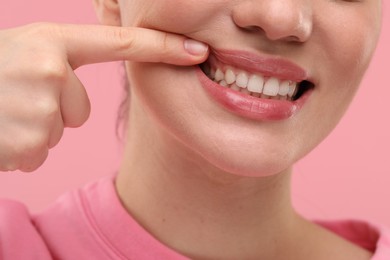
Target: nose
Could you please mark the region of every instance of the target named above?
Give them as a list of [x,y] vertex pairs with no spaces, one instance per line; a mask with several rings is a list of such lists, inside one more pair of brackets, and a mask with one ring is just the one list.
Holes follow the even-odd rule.
[[236,2],[238,3],[234,6],[232,14],[234,22],[238,27],[248,31],[263,31],[269,40],[275,41],[282,40],[287,41],[304,42],[308,40],[312,32],[312,13],[311,0],[245,0]]

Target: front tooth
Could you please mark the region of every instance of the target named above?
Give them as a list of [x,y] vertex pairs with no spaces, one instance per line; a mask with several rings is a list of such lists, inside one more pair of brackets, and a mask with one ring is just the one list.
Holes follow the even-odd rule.
[[264,78],[262,76],[254,75],[252,76],[251,76],[248,82],[248,84],[247,86],[249,91],[257,93],[262,93],[263,89],[264,82]]
[[229,85],[235,82],[236,81],[236,77],[234,73],[231,69],[227,69],[225,75],[225,80]]
[[217,69],[215,73],[215,79],[217,82],[223,80],[224,80],[225,76],[223,72],[219,69]]
[[242,72],[237,76],[236,81],[237,86],[241,87],[242,88],[246,88],[248,84],[249,79],[248,78],[247,74],[243,72]]
[[263,93],[266,95],[270,96],[274,96],[278,95],[279,91],[279,83],[278,79],[274,78],[270,78],[265,84],[264,86]]
[[294,93],[295,94],[297,87],[297,83],[295,83],[291,85],[290,84],[288,96],[291,97],[293,97]]

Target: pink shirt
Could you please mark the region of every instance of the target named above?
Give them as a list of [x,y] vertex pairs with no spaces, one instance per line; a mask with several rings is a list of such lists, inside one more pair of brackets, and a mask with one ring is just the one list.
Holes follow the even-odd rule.
[[[0,200],[0,259],[24,260],[64,259],[157,259],[165,259],[180,260],[188,258],[174,251],[157,240],[137,223],[122,206],[115,191],[112,178],[107,178],[89,185],[84,188],[64,195],[54,204],[39,214],[30,216],[25,206],[17,202],[6,200]],[[318,223],[350,241],[375,253],[373,260],[390,260],[390,231],[384,227],[377,226],[360,221],[347,220],[335,222],[315,221]]]

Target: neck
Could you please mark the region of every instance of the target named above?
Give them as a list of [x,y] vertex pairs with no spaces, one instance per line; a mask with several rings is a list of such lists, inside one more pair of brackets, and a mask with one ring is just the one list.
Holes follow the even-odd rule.
[[293,209],[290,199],[290,169],[273,176],[258,178],[241,177],[221,171],[193,152],[161,128],[150,126],[152,120],[145,116],[137,117],[137,113],[132,113],[124,161],[116,181],[118,193],[125,206],[134,218],[158,239],[176,250],[194,258],[208,256],[212,258],[231,258],[235,255],[240,256],[247,254],[249,258],[274,259],[280,248],[292,241],[300,219]]

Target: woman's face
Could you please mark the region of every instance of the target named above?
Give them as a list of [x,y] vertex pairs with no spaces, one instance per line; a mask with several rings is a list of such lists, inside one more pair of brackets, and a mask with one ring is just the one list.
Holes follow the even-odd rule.
[[[211,50],[210,59],[203,66],[182,67],[160,64],[130,63],[128,69],[133,99],[137,99],[158,125],[163,127],[189,149],[218,168],[235,174],[249,176],[262,176],[275,174],[285,170],[319,144],[335,126],[345,111],[356,91],[373,53],[380,30],[381,14],[381,0],[332,1],[326,0],[163,0],[121,0],[120,5],[123,26],[137,26],[181,34],[208,44]],[[294,84],[300,90],[294,92]],[[212,75],[206,76],[205,71]]]

